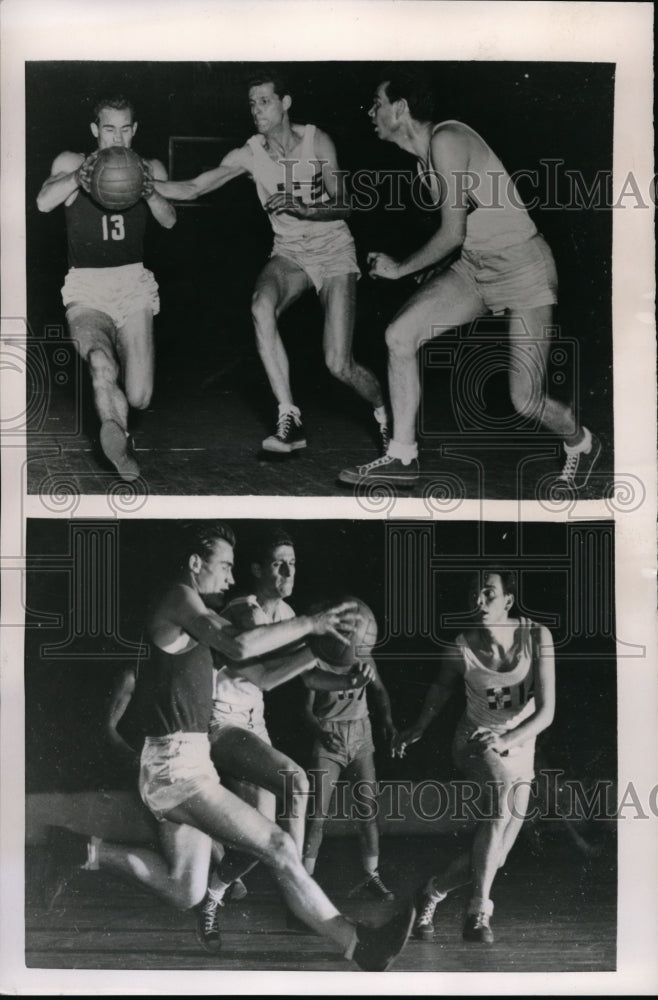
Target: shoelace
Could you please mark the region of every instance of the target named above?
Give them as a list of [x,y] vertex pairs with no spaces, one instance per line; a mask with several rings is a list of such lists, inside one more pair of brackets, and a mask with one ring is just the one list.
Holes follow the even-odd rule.
[[277,436],[283,438],[287,436],[290,430],[291,421],[294,421],[296,425],[300,425],[300,421],[296,414],[290,411],[287,411],[279,416],[277,427]]
[[571,453],[567,455],[560,478],[563,480],[570,480],[574,478],[578,465],[580,453]]
[[389,464],[395,461],[395,459],[388,455],[384,455],[379,458],[359,467],[359,473],[363,475],[367,474],[370,470]]
[[216,924],[218,903],[213,900],[208,900],[204,906],[203,912],[204,916],[204,933],[209,934],[214,930]]
[[385,456],[390,442],[390,432],[388,424],[383,423],[379,425],[381,442],[381,448],[382,456]]
[[484,927],[489,928],[489,916],[485,913],[479,912],[475,915],[474,926],[474,930],[478,930]]
[[429,923],[432,921],[437,904],[433,899],[428,899],[424,905],[419,918],[418,919],[418,924]]
[[389,891],[385,886],[379,875],[373,875],[370,879],[366,880],[365,885],[369,885],[373,886],[382,892],[387,894]]

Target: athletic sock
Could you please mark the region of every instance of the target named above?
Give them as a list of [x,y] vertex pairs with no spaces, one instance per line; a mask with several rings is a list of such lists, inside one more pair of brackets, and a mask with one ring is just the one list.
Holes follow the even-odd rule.
[[384,405],[374,408],[374,416],[377,422],[384,425],[388,424],[388,418],[386,408]]
[[214,868],[211,873],[207,892],[210,898],[217,903],[221,903],[225,893],[231,883],[223,882],[218,876]]
[[440,902],[447,897],[447,893],[437,888],[436,884],[435,877],[431,877],[425,887],[424,892],[425,894],[429,895],[433,902]]
[[564,448],[567,453],[589,453],[592,445],[592,435],[589,429],[583,426],[581,429],[583,435],[580,441],[573,445],[568,445],[565,441]]
[[301,417],[301,412],[299,408],[292,403],[279,403],[278,406],[278,412],[280,417],[287,413],[291,413],[298,417]]
[[373,856],[362,856],[362,863],[364,871],[368,877],[372,877],[378,873],[379,855]]
[[87,843],[87,861],[82,867],[84,870],[91,871],[99,870],[100,866],[99,857],[99,849],[102,842],[100,837],[90,836]]
[[468,907],[468,914],[484,913],[490,916],[492,915],[494,907],[493,901],[490,899],[485,899],[481,896],[473,896],[470,901]]
[[418,458],[418,447],[416,442],[410,445],[402,444],[391,438],[388,448],[388,456],[394,458],[399,459],[403,465],[408,465],[414,460]]

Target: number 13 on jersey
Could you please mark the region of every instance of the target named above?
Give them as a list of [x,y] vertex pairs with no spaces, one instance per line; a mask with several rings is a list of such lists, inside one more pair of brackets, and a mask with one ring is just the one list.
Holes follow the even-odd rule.
[[108,216],[104,215],[101,217],[103,238],[104,241],[111,239],[117,241],[125,239],[125,228],[123,215],[119,214]]

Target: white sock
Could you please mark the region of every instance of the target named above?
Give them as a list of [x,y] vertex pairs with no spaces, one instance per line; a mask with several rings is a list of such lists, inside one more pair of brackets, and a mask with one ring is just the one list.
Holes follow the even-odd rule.
[[591,451],[592,443],[592,435],[589,429],[582,427],[583,439],[578,444],[571,446],[564,444],[564,448],[567,453],[582,453],[580,452],[588,453]]
[[483,913],[489,916],[493,914],[494,905],[492,900],[481,897],[474,896],[472,897],[468,907],[468,915]]
[[215,869],[211,873],[208,888],[208,894],[213,901],[220,904],[223,900],[224,895],[230,884],[222,881],[217,875]]
[[376,420],[379,424],[386,425],[388,424],[388,418],[386,409],[387,408],[383,405],[374,409],[374,416]]
[[378,873],[378,868],[379,858],[377,854],[376,856],[363,856],[362,861],[364,871],[370,878]]
[[437,888],[435,878],[431,877],[425,887],[424,892],[431,897],[433,902],[440,902],[447,897],[447,892],[442,891]]
[[400,460],[405,465],[409,464],[418,457],[418,447],[416,442],[410,445],[402,444],[392,439],[389,444],[387,453],[389,457],[396,458]]
[[292,403],[288,404],[279,403],[278,408],[279,417],[287,413],[291,413],[298,417],[301,416],[301,412],[299,408]]
[[99,857],[99,849],[102,842],[101,838],[90,836],[87,845],[87,862],[81,867],[85,870],[92,871],[99,870],[100,866]]

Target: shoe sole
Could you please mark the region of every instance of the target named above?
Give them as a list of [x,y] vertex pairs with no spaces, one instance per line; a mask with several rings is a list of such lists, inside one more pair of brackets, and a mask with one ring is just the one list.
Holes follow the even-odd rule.
[[339,482],[349,485],[356,485],[372,483],[375,484],[381,484],[386,483],[395,486],[413,487],[418,483],[420,476],[407,477],[391,475],[387,476],[383,474],[381,476],[369,475],[360,475],[349,470],[343,470],[337,477]]
[[125,433],[118,423],[112,420],[102,422],[100,433],[100,439],[101,447],[106,457],[114,466],[122,479],[127,482],[132,482],[139,478],[140,472],[138,464],[128,453],[128,447]]
[[271,438],[267,438],[262,443],[262,450],[275,453],[286,454],[290,453],[293,451],[302,449],[307,447],[307,443],[306,440],[295,442],[289,446],[281,442]]
[[233,884],[227,893],[226,899],[230,902],[238,902],[244,899],[248,894],[247,886]]
[[432,926],[432,928],[414,928],[412,934],[413,932],[413,937],[419,940],[427,941],[432,940],[435,936],[435,930]]

